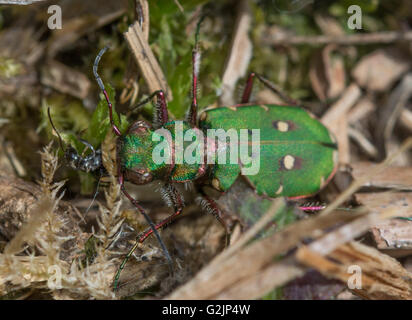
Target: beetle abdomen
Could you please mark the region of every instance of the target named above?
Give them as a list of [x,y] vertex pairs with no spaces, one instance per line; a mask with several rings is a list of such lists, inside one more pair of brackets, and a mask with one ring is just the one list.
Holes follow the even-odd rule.
[[[313,115],[301,108],[293,106],[263,105],[242,105],[234,107],[223,107],[206,110],[200,115],[199,126],[206,134],[208,129],[234,129],[238,131],[240,136],[241,129],[247,129],[250,137],[248,141],[240,141],[240,144],[248,143],[251,160],[251,165],[246,165],[239,160],[236,171],[233,164],[216,164],[212,179],[212,185],[223,191],[227,190],[235,180],[241,169],[250,169],[252,165],[259,165],[257,172],[243,174],[246,178],[255,188],[258,194],[267,195],[271,197],[281,196],[292,197],[302,197],[309,196],[317,192],[330,180],[334,173],[337,165],[337,145],[332,135],[325,126],[318,121]],[[251,155],[253,130],[259,130],[259,152]]]

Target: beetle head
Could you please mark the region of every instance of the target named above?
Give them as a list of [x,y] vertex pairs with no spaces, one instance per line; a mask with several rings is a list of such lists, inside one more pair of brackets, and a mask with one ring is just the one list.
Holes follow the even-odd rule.
[[138,185],[146,184],[156,179],[162,178],[166,173],[170,171],[170,164],[163,163],[157,164],[153,159],[153,150],[159,142],[152,138],[156,134],[148,123],[144,121],[138,121],[133,123],[126,134],[119,138],[117,147],[118,159],[121,169],[124,174],[126,179]]

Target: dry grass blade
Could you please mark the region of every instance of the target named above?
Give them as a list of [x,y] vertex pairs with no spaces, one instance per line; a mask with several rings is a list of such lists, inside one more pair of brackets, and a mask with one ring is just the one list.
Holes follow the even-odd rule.
[[369,162],[364,161],[360,162],[356,162],[351,164],[352,170],[352,175],[356,180],[363,179],[361,187],[397,190],[412,191],[412,167],[391,166],[387,166],[384,170],[377,171],[375,175],[369,175],[368,173],[371,169],[375,168],[380,165],[373,163]]
[[84,74],[66,66],[66,65],[54,60],[49,60],[45,65],[42,70],[42,74],[41,81],[43,85],[48,86],[55,89],[60,92],[69,94],[80,99],[85,99],[89,92],[91,85],[90,81]]
[[404,77],[401,82],[394,90],[391,94],[389,98],[387,103],[381,111],[380,120],[376,129],[376,136],[381,139],[378,140],[384,143],[385,150],[386,154],[390,154],[389,146],[390,140],[394,130],[395,124],[402,112],[407,102],[412,95],[412,73],[407,73]]
[[323,116],[321,120],[326,126],[333,127],[331,123],[335,123],[341,116],[347,114],[350,109],[356,102],[361,96],[361,91],[359,87],[353,82],[345,91],[340,99],[328,109],[328,112]]
[[338,197],[338,198],[323,211],[322,211],[321,215],[326,215],[332,212],[346,200],[349,196],[355,192],[371,179],[371,177],[374,177],[384,169],[388,167],[396,158],[398,156],[412,147],[412,138],[408,138],[402,145],[400,149],[389,157],[383,162],[369,170],[367,173],[360,177],[356,180],[342,193]]
[[328,254],[340,245],[345,243],[367,231],[370,227],[383,220],[396,216],[397,212],[396,208],[391,208],[378,212],[372,212],[358,219],[339,228],[338,229],[327,234],[320,239],[307,246],[313,251],[318,253],[324,255]]
[[271,206],[265,215],[254,225],[237,241],[225,251],[215,259],[214,263],[218,264],[219,263],[235,253],[248,243],[248,242],[252,240],[254,236],[258,234],[258,232],[264,228],[273,219],[275,214],[285,205],[281,199],[278,199],[273,202]]
[[334,134],[336,138],[338,143],[339,153],[339,163],[343,164],[348,163],[350,159],[349,152],[349,143],[347,131],[348,122],[347,121],[347,113],[361,96],[361,91],[359,87],[353,82],[343,93],[340,99],[330,107],[325,115],[321,119],[322,123]]
[[[227,299],[235,297],[239,299],[246,298],[258,298],[250,296],[240,296],[241,288],[232,291],[233,286],[242,284],[254,287],[254,292],[261,293],[271,285],[279,285],[280,283],[270,278],[274,274],[286,269],[283,260],[277,265],[271,263],[276,256],[296,246],[306,237],[319,237],[320,230],[327,228],[349,219],[355,219],[354,221],[323,237],[313,245],[315,249],[325,254],[333,250],[340,245],[351,240],[362,233],[382,219],[396,215],[396,210],[389,209],[382,213],[373,213],[363,217],[358,215],[340,215],[332,212],[363,184],[355,180],[350,187],[344,192],[321,214],[313,218],[299,221],[285,228],[269,237],[245,247],[241,248],[247,241],[253,232],[244,235],[245,239],[240,238],[238,246],[233,249],[228,248],[228,253],[224,252],[213,260],[209,265],[202,270],[188,283],[175,291],[165,299],[214,299],[218,297]],[[412,138],[407,140],[399,151],[383,163],[369,172],[368,176],[373,175],[385,167],[399,154],[412,146]],[[287,281],[302,273],[298,267],[290,272],[283,280]],[[261,219],[268,219],[270,212]],[[255,287],[258,282],[261,287]],[[232,292],[234,296],[227,293]],[[281,201],[277,198],[276,202]]]
[[124,35],[138,65],[147,84],[151,93],[157,90],[163,90],[165,93],[169,102],[173,99],[172,93],[167,83],[167,81],[146,39],[144,34],[141,29],[138,22],[135,22],[128,30]]
[[[312,250],[307,247],[301,247],[297,253],[298,260],[305,264],[318,270],[327,276],[339,279],[346,283],[354,285],[353,290],[356,294],[366,299],[412,299],[412,274],[403,268],[399,262],[375,249],[356,242],[350,242],[350,243],[340,246],[328,255],[331,260]],[[361,269],[361,277],[359,282],[351,281],[354,273],[350,271],[353,266]]]
[[23,5],[29,5],[38,2],[45,1],[47,0],[0,0],[0,4],[6,4]]
[[412,41],[412,32],[392,32],[382,32],[362,34],[363,33],[339,36],[333,35],[305,36],[284,36],[277,33],[270,32],[266,34],[262,40],[265,44],[272,45],[309,45],[316,46],[334,43],[332,44],[351,45],[365,45],[375,43],[390,43],[398,41]]
[[285,259],[280,262],[272,264],[247,278],[242,279],[228,287],[212,298],[215,299],[222,300],[235,299],[243,300],[258,299],[275,288],[284,284],[293,279],[303,275],[306,268],[300,266],[292,259]]
[[220,103],[223,105],[232,105],[235,103],[233,95],[235,85],[239,78],[244,76],[248,67],[252,54],[252,44],[249,38],[249,31],[251,24],[251,18],[250,7],[247,0],[242,0],[238,5],[238,12],[235,25],[233,37],[230,49],[230,53],[227,60],[225,69],[222,80],[223,93],[220,98]]
[[[214,299],[221,295],[232,299],[227,294],[232,288],[241,282],[248,285],[253,285],[249,282],[259,283],[260,289],[255,286],[255,292],[261,292],[263,287],[269,290],[274,286],[282,284],[272,277],[266,278],[267,275],[279,272],[280,269],[284,270],[284,264],[279,265],[271,264],[277,256],[295,247],[300,241],[306,237],[316,237],[321,229],[325,229],[339,222],[349,221],[359,216],[356,214],[348,216],[346,213],[337,212],[325,217],[316,217],[299,221],[291,225],[286,227],[274,235],[252,244],[236,251],[233,255],[229,256],[224,252],[196,275],[190,282],[179,288],[165,299]],[[298,269],[291,270],[290,275],[298,276],[300,272]],[[236,296],[236,298],[248,299],[257,298],[258,297],[244,296],[242,297]],[[266,280],[261,282],[262,277]],[[285,277],[285,281],[290,279]]]
[[150,23],[149,6],[149,5],[147,0],[135,0],[136,6],[136,15],[142,15],[142,24],[141,28],[145,38],[147,42],[149,38]]
[[412,112],[409,110],[407,109],[403,109],[400,116],[400,123],[411,132],[412,132]]
[[[372,236],[376,244],[379,249],[386,249],[386,253],[391,255],[402,256],[410,254],[410,250],[412,249],[412,231],[411,224],[409,221],[398,219],[392,219],[380,222],[373,226],[371,229]],[[407,217],[411,216],[412,200],[412,194],[409,192],[381,192],[359,193],[355,194],[356,201],[374,211],[375,212],[380,212],[387,208],[395,208],[397,212],[397,217]]]
[[378,156],[378,151],[376,147],[363,135],[363,133],[356,129],[351,127],[348,127],[348,133],[349,137],[353,139],[369,157],[373,158],[377,158]]

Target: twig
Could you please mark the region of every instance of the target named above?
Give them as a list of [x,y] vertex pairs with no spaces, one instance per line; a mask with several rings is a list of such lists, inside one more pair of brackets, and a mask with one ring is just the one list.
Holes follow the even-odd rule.
[[320,214],[321,216],[330,214],[344,202],[349,196],[355,192],[365,184],[370,178],[375,176],[392,163],[399,155],[412,147],[412,138],[408,138],[402,145],[399,150],[386,159],[381,163],[369,171],[365,175],[360,177],[353,182],[347,189],[338,196],[338,198],[323,211]]
[[347,133],[347,120],[346,116],[348,112],[361,96],[361,90],[357,84],[352,83],[343,93],[340,99],[329,108],[325,115],[321,119],[323,124],[334,134],[337,139],[339,151],[339,163],[350,163],[349,141]]
[[247,0],[243,0],[240,2],[237,16],[229,55],[227,59],[224,73],[222,79],[223,94],[220,98],[220,103],[223,105],[233,105],[234,103],[233,93],[235,88],[235,85],[239,78],[244,76],[248,67],[252,54],[252,44],[249,38],[249,31],[251,24],[251,18],[250,7]]
[[149,88],[150,92],[154,92],[158,90],[163,90],[169,102],[173,99],[172,94],[165,77],[142,31],[139,25],[139,22],[135,22],[124,34],[125,37],[138,65]]
[[297,258],[303,263],[318,270],[327,276],[339,279],[345,282],[349,283],[353,274],[348,267],[353,266],[360,268],[361,276],[353,290],[358,295],[367,299],[412,299],[412,287],[411,282],[412,278],[412,274],[405,270],[399,262],[375,249],[359,243],[351,242],[341,246],[332,252],[329,256],[332,260],[325,257],[318,253],[311,250],[307,247],[301,247],[297,253]]
[[378,151],[376,147],[366,138],[362,132],[354,128],[349,126],[348,129],[348,134],[353,140],[357,142],[357,143],[361,148],[368,156],[372,158],[376,158],[378,155]]
[[[345,213],[337,212],[325,217],[315,217],[308,219],[299,221],[286,227],[274,235],[239,250],[234,254],[229,256],[224,252],[212,261],[208,266],[203,269],[188,283],[174,291],[171,295],[167,296],[166,299],[212,299],[224,294],[234,286],[243,281],[249,285],[253,278],[257,281],[261,281],[259,274],[260,272],[274,275],[265,267],[282,268],[284,261],[277,267],[272,264],[276,256],[296,246],[300,241],[306,237],[315,237],[321,229],[326,229],[339,222],[351,220],[359,216],[358,214],[352,215]],[[260,282],[261,288],[267,288],[267,285],[280,285],[273,277],[269,280],[263,276],[268,282]],[[293,276],[297,276],[300,272],[293,272]],[[289,277],[283,280],[286,281],[291,279]],[[246,298],[254,298],[250,296]]]
[[377,140],[385,145],[381,146],[385,148],[385,153],[387,154],[389,150],[388,146],[396,123],[405,105],[412,95],[412,73],[407,73],[404,77],[399,85],[395,89],[391,94],[385,106],[381,111],[380,118],[378,123],[376,127],[376,136],[381,139]]
[[0,4],[6,4],[23,5],[29,5],[37,2],[46,1],[44,0],[0,0]]
[[407,128],[412,132],[412,112],[409,110],[405,108],[401,113],[401,115],[399,120],[402,125]]
[[412,31],[408,31],[406,32],[381,32],[373,33],[355,34],[340,36],[323,35],[315,36],[303,36],[287,35],[271,32],[264,36],[262,40],[264,44],[271,45],[311,45],[315,46],[328,44],[355,45],[353,44],[362,45],[377,43],[389,43],[401,41],[412,41]]
[[347,114],[350,109],[357,101],[361,95],[361,91],[359,87],[353,82],[345,91],[340,99],[328,109],[327,113],[321,119],[323,123],[327,126],[332,122],[338,121],[341,116]]

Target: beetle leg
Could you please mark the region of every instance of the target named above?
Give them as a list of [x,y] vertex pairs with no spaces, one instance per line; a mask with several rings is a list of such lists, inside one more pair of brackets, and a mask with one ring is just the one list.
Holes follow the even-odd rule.
[[326,208],[326,206],[322,204],[318,204],[314,203],[313,204],[309,203],[310,204],[304,204],[301,206],[299,206],[299,209],[303,211],[315,212],[320,211]]
[[283,100],[287,103],[291,105],[297,105],[301,104],[300,102],[292,98],[281,90],[278,86],[273,83],[262,76],[256,73],[254,74],[256,77],[265,87],[266,87],[272,91],[276,94]]
[[155,128],[159,128],[163,126],[164,124],[168,122],[168,112],[167,105],[164,92],[160,89],[157,94],[157,98],[156,109],[154,115],[153,125]]
[[[144,217],[147,222],[150,226],[151,230],[155,235],[165,255],[172,273],[173,273],[173,263],[169,253],[165,245],[156,229],[155,225],[146,213],[143,207],[139,204],[137,200],[130,195],[125,188],[124,181],[124,177],[121,172],[119,175],[119,182],[121,190],[123,193],[132,203]],[[119,267],[115,276],[114,283],[114,289],[117,290],[118,283],[120,276],[121,271],[123,270],[125,265],[137,247],[139,242],[136,242],[135,244],[126,256]]]
[[[180,215],[183,209],[184,205],[184,201],[182,196],[176,188],[170,183],[166,183],[162,188],[161,192],[164,199],[167,205],[173,207],[174,213],[154,226],[156,230],[166,227],[170,223],[178,216]],[[138,241],[140,244],[144,241],[153,233],[153,229],[147,229],[139,236]]]
[[128,116],[134,111],[149,102],[152,101],[155,96],[157,97],[157,100],[155,104],[155,110],[153,122],[153,127],[155,128],[159,128],[169,121],[168,116],[168,112],[167,105],[164,92],[162,90],[158,90],[154,92],[149,96],[140,102],[128,112],[126,116]]
[[243,92],[242,97],[241,103],[247,103],[249,102],[252,90],[254,77],[255,77],[255,73],[253,72],[251,72],[248,77],[246,84],[246,85]]
[[206,194],[202,188],[198,191],[201,195],[200,204],[203,209],[208,213],[210,213],[214,215],[214,216],[219,222],[223,227],[225,230],[225,247],[228,247],[229,241],[229,229],[224,219],[224,215],[215,201],[208,196]]

